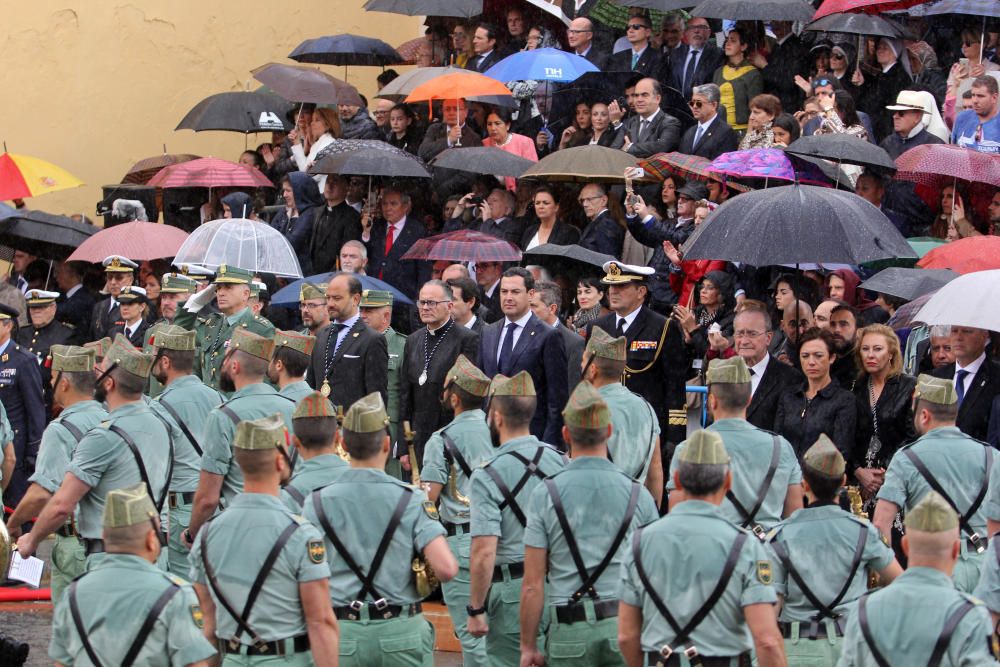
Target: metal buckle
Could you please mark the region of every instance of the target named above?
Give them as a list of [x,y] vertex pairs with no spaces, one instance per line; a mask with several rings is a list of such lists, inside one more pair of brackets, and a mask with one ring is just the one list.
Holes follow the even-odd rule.
[[534,473],[538,470],[538,466],[535,462],[530,462],[526,467],[529,472]]
[[385,598],[381,598],[373,603],[376,610],[381,611],[388,607],[388,603]]
[[360,611],[364,605],[363,601],[358,600],[354,600],[348,605],[352,610],[356,612],[360,612]]
[[228,640],[228,646],[231,651],[235,651],[239,649],[240,643],[236,638],[232,638]]
[[981,538],[977,533],[973,533],[968,539],[971,542],[977,553],[981,554],[986,550],[981,542]]
[[684,651],[684,655],[687,657],[689,661],[695,659],[699,654],[697,649],[694,645],[689,645]]
[[752,529],[753,534],[762,542],[765,542],[767,537],[766,531],[758,524],[755,524]]
[[268,643],[258,638],[255,642],[254,646],[260,654],[266,654],[270,650]]
[[660,648],[659,654],[663,657],[665,662],[671,655],[673,655],[674,651],[669,645],[665,644]]

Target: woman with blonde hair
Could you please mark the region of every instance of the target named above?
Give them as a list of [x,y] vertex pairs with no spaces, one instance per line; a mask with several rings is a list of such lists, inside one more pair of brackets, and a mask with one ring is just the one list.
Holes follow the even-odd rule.
[[[299,135],[298,129],[293,130],[288,137],[291,144],[292,156],[297,166],[299,171],[306,172],[315,162],[319,153],[341,135],[341,125],[338,112],[329,108],[321,107],[315,109],[312,114],[312,118],[308,128],[308,138]],[[325,186],[326,178],[325,174],[313,176],[321,193]],[[305,152],[308,145],[308,154]]]

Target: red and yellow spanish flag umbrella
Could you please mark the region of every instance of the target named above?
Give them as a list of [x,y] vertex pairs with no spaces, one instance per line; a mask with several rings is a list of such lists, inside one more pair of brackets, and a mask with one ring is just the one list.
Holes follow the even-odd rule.
[[82,186],[83,182],[65,170],[46,161],[33,157],[5,152],[0,157],[0,201],[30,197],[60,190]]

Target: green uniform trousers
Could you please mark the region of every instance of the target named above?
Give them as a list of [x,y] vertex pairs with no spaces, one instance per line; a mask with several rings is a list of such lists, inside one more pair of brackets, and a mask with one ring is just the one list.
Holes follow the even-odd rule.
[[[546,663],[550,667],[624,667],[625,663],[617,643],[618,621],[615,617],[592,621],[586,620],[568,624],[559,624],[553,611],[545,646]],[[588,608],[588,616],[592,616],[593,604],[591,600],[584,600],[578,603]]]
[[51,554],[51,599],[54,606],[59,601],[64,590],[74,579],[84,573],[86,569],[86,553],[82,542],[79,538],[56,535],[54,545]]
[[185,579],[190,578],[188,556],[190,551],[182,544],[181,535],[189,526],[191,513],[191,503],[178,505],[169,509],[169,523],[168,560],[167,568],[170,573]]
[[467,615],[466,608],[470,600],[470,584],[469,561],[471,545],[471,538],[467,533],[448,537],[447,542],[459,565],[458,574],[450,581],[441,583],[442,593],[456,634],[462,646],[463,660],[463,667],[486,667],[490,664],[486,652],[486,642],[484,637],[473,637],[467,630]]
[[[489,629],[486,638],[486,650],[492,667],[507,667],[520,664],[520,621],[519,616],[522,579],[511,579],[503,565],[504,571],[504,580],[493,583],[490,589],[487,607]],[[544,636],[548,623],[547,609],[543,614],[539,627],[538,646],[543,645]]]
[[[339,621],[340,633],[339,648],[339,667],[434,667],[433,652],[435,633],[432,625],[421,613],[413,616],[382,620]],[[362,610],[362,616],[369,610],[367,604]]]
[[794,623],[790,637],[785,639],[784,644],[788,667],[832,667],[837,664],[841,653],[843,638],[835,636],[834,623],[830,620],[825,618],[824,622],[828,636],[815,639],[808,639],[810,623]]

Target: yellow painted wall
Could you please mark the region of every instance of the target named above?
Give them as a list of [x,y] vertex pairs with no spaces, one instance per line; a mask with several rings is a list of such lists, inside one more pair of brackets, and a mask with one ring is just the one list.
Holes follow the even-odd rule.
[[[79,0],[74,3],[51,0],[11,0],[5,3],[0,33],[0,137],[11,152],[31,155],[56,163],[82,179],[87,186],[27,200],[27,206],[55,213],[84,213],[93,219],[102,184],[118,183],[134,161],[161,153],[165,143],[168,152],[210,155],[235,161],[244,148],[244,136],[238,133],[173,131],[188,109],[210,94],[259,87],[249,71],[268,62],[295,63],[286,57],[302,40],[328,34],[351,33],[377,37],[395,46],[422,34],[421,19],[362,10],[363,0],[137,0],[131,3],[114,0]],[[347,79],[371,100],[381,68],[351,67]],[[265,135],[248,135],[251,148],[266,140]],[[344,78],[344,68],[325,67],[330,74]]]

